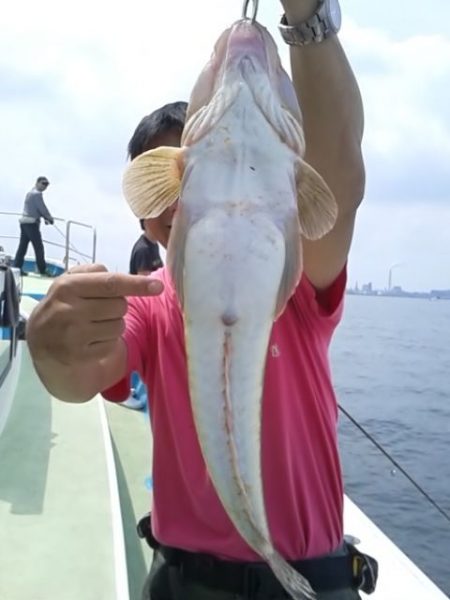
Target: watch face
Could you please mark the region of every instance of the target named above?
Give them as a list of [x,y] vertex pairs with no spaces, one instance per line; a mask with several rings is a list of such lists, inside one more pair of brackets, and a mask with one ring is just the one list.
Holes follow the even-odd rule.
[[330,21],[331,26],[335,32],[339,31],[341,24],[341,12],[339,2],[338,0],[328,0],[327,3],[328,13]]

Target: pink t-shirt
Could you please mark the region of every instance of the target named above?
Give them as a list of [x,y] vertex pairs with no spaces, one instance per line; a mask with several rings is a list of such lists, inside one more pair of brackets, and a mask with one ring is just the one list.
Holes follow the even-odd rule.
[[[337,444],[337,405],[331,382],[328,353],[331,336],[341,316],[346,277],[345,269],[333,285],[318,299],[312,286],[304,275],[282,316],[273,325],[266,368],[262,420],[262,472],[268,522],[274,545],[285,557],[292,560],[320,555],[336,549],[343,540],[343,488]],[[195,431],[189,398],[182,315],[167,270],[161,269],[152,275],[164,281],[165,289],[161,296],[130,298],[124,337],[127,346],[129,372],[138,371],[148,387],[153,435],[153,462],[154,502],[152,512],[153,533],[160,543],[193,551],[215,554],[224,558],[250,561],[260,559],[242,539],[227,516],[208,477]],[[123,401],[129,393],[128,377],[102,394],[111,401]]]

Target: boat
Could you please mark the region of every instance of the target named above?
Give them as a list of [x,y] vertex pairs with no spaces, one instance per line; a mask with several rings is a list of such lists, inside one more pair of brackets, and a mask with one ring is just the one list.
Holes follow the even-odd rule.
[[[105,401],[98,395],[88,403],[73,405],[52,398],[39,381],[26,346],[24,325],[32,310],[48,290],[55,278],[36,275],[33,257],[28,257],[24,268],[30,273],[26,278],[11,267],[12,248],[0,254],[0,290],[2,323],[0,339],[0,546],[0,599],[9,600],[139,600],[151,560],[151,551],[136,534],[136,523],[150,508],[152,499],[151,458],[151,430],[148,412],[129,410]],[[376,600],[444,600],[448,598],[364,513],[351,499],[345,496],[345,533],[360,540],[357,547],[379,561],[379,578],[376,592],[370,596]],[[47,258],[51,274],[57,277],[75,261],[95,262],[96,232],[92,226],[76,221],[57,221],[65,230],[65,238],[58,249],[62,257]],[[83,227],[92,232],[90,251],[76,252],[70,239],[74,227]],[[14,246],[18,241],[4,236]]]
[[0,370],[0,390],[2,391],[0,407],[0,436],[7,422],[18,377],[21,358],[22,346],[18,342],[20,311],[20,277],[17,271],[9,269],[3,262],[0,255]]

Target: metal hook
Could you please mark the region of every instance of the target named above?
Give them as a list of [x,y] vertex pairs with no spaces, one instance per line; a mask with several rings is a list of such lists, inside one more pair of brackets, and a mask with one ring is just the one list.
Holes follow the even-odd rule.
[[[252,0],[253,7],[253,11],[251,19],[251,20],[253,24],[256,20],[258,9],[258,5],[259,1],[257,0]],[[242,13],[242,19],[247,19],[247,13],[248,7],[250,0],[244,0],[243,8]]]

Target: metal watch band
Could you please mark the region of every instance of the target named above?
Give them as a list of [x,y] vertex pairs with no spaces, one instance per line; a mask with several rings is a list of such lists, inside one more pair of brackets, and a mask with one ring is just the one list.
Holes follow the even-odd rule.
[[280,31],[285,42],[290,45],[296,45],[300,46],[312,43],[319,43],[328,37],[333,33],[327,23],[316,13],[307,21],[298,24],[294,26],[290,26],[288,23],[285,15],[283,15],[280,25]]

